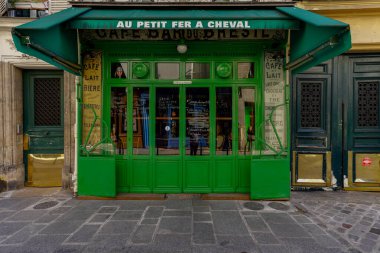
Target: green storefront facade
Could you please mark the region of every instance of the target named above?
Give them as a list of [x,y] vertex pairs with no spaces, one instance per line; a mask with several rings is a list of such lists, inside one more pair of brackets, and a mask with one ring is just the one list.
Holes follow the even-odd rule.
[[104,6],[78,3],[75,7],[15,28],[13,35],[18,50],[40,58],[62,69],[81,76],[81,81],[77,84],[78,122],[78,195],[114,196],[120,193],[250,193],[251,199],[276,198],[290,198],[289,120],[291,111],[289,107],[289,74],[300,71],[345,52],[351,45],[349,27],[345,24],[288,5],[190,5],[173,7],[132,4]]

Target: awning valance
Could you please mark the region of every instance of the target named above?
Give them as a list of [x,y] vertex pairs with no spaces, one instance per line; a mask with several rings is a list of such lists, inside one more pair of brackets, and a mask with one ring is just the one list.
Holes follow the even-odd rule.
[[233,9],[229,10],[223,9],[194,9],[178,10],[156,9],[98,9],[73,7],[60,12],[17,27],[13,30],[13,36],[17,49],[22,52],[39,58],[60,68],[75,74],[80,75],[77,29],[219,29],[281,29],[290,30],[291,49],[290,60],[288,68],[298,72],[329,59],[346,51],[351,47],[350,33],[347,24],[294,7],[278,7],[271,9]]

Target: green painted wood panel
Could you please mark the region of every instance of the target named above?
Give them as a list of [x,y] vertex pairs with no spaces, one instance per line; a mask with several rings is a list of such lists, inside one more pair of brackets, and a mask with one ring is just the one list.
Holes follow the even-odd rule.
[[166,160],[158,159],[155,161],[154,172],[154,187],[153,192],[172,193],[178,193],[182,192],[182,170],[181,163],[179,159],[173,160]]
[[128,161],[124,159],[116,159],[116,178],[117,192],[129,192],[130,190],[130,184],[128,174],[128,168],[127,163]]
[[130,180],[131,192],[151,192],[152,190],[152,185],[151,178],[152,170],[151,165],[149,157],[148,159],[133,159],[132,161],[132,165],[130,169]]
[[222,158],[215,160],[214,177],[214,187],[213,191],[216,192],[235,192],[236,183],[235,182],[235,172],[234,161],[232,157],[230,158]]
[[209,160],[186,160],[185,162],[183,178],[184,185],[183,192],[191,192],[204,193],[211,192],[211,168]]
[[250,184],[250,174],[251,162],[251,158],[250,156],[246,156],[244,157],[238,157],[237,162],[237,186],[236,191],[238,192],[245,193],[249,192]]

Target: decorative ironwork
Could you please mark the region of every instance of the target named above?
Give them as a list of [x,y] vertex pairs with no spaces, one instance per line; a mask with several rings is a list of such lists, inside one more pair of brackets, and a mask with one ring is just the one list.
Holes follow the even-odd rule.
[[321,127],[321,118],[322,96],[322,83],[301,83],[301,93],[300,120],[302,128],[316,128]]
[[380,82],[376,82],[358,82],[358,99],[357,101],[358,109],[357,116],[358,114],[357,122],[358,127],[375,127],[379,126],[379,84]]
[[61,126],[61,82],[60,78],[34,78],[34,126]]

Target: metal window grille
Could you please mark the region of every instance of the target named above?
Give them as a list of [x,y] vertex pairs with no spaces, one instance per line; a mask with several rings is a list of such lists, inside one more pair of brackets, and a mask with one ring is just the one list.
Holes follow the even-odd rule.
[[358,82],[358,98],[357,102],[358,108],[358,114],[357,123],[359,127],[375,127],[379,126],[379,82]]
[[322,104],[321,105],[322,96],[322,83],[301,83],[301,95],[300,116],[301,128],[314,128],[321,127],[321,110]]
[[61,82],[60,78],[34,78],[34,126],[61,126]]

